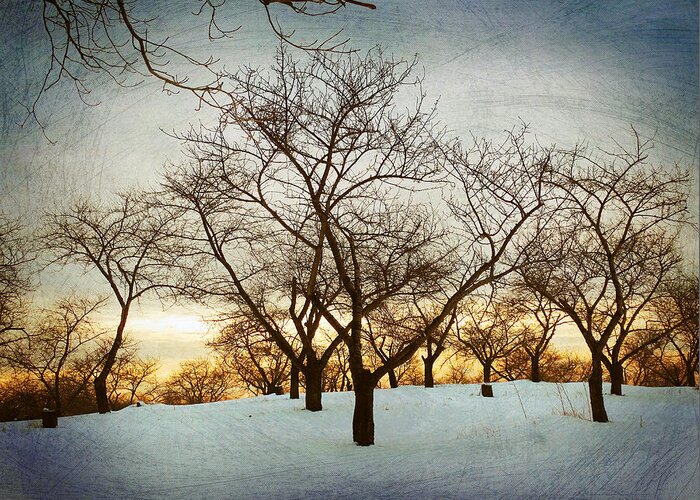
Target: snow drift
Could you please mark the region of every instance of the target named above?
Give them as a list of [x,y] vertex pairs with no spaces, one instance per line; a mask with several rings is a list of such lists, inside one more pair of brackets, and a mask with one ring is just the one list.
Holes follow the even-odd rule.
[[366,449],[351,443],[352,393],[324,393],[324,411],[315,413],[302,410],[303,403],[283,396],[269,396],[193,406],[145,405],[105,415],[87,415],[60,419],[58,429],[41,429],[36,422],[0,423],[0,498],[493,498],[700,498],[698,435],[698,391],[693,389],[624,387],[625,397],[605,396],[611,423],[599,424],[588,421],[586,385],[520,382],[494,384],[494,399],[480,398],[477,385],[440,386],[433,389],[413,387],[375,391],[376,445]]

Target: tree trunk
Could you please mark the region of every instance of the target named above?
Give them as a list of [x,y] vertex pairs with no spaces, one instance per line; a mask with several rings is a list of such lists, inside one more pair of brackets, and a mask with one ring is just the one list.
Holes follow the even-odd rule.
[[307,361],[307,368],[305,374],[305,387],[306,391],[305,396],[305,409],[311,411],[322,411],[322,370],[317,361],[310,358]]
[[487,384],[491,382],[491,363],[485,363],[483,366],[483,382]]
[[98,412],[102,414],[110,412],[110,405],[107,393],[107,386],[106,382],[112,368],[115,363],[117,354],[122,344],[123,334],[127,319],[129,310],[129,302],[122,308],[121,317],[114,340],[100,372],[95,379],[94,384]]
[[355,404],[353,418],[353,441],[359,446],[369,446],[374,444],[373,394],[374,388],[374,384],[371,378],[369,370],[363,368],[358,374],[353,376],[353,382],[355,398]]
[[622,387],[624,380],[624,373],[622,364],[616,361],[613,361],[610,367],[609,371],[611,383],[611,395],[615,395],[622,396]]
[[57,417],[62,416],[62,406],[60,390],[60,378],[57,373],[55,378],[53,392],[53,399],[54,409]]
[[397,388],[399,384],[396,375],[395,370],[391,369],[393,370],[389,370],[388,375],[389,380],[390,388]]
[[695,387],[696,384],[695,379],[696,370],[689,362],[686,369],[686,386],[691,387]]
[[296,366],[292,364],[290,374],[290,399],[299,399],[299,370]]
[[540,360],[539,356],[531,356],[531,382],[541,382],[540,364]]
[[608,422],[608,419],[604,404],[603,391],[603,376],[601,356],[599,353],[592,353],[592,370],[588,381],[592,415],[593,421],[598,422]]
[[95,377],[94,385],[97,407],[99,413],[102,414],[110,412],[110,408],[109,401],[107,395],[106,381],[106,377],[101,377],[102,373],[96,379]]
[[434,363],[434,359],[431,357],[423,357],[424,369],[424,387],[429,388],[433,388],[434,386],[433,367]]

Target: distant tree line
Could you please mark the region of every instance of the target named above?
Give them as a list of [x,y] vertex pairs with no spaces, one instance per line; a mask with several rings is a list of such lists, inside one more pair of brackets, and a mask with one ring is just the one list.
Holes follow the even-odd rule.
[[[649,165],[648,144],[632,129],[631,145],[610,152],[540,145],[524,126],[505,133],[500,142],[455,137],[438,124],[436,106],[428,103],[412,61],[397,60],[376,49],[365,54],[314,52],[298,60],[281,48],[270,71],[248,68],[226,76],[236,103],[222,107],[216,124],[183,131],[184,161],[166,168],[159,190],[122,193],[109,202],[81,199],[46,215],[36,248],[56,265],[78,266],[100,278],[119,311],[114,332],[99,331],[89,316],[101,303],[70,297],[50,311],[30,314],[22,299],[30,293],[31,280],[20,277],[30,253],[17,246],[18,223],[7,221],[3,249],[10,276],[3,322],[2,357],[18,379],[41,385],[50,403],[67,415],[70,401],[92,386],[97,411],[104,413],[143,396],[173,403],[208,402],[235,395],[235,386],[254,394],[273,394],[283,390],[296,399],[304,389],[306,410],[322,411],[322,392],[340,390],[354,391],[353,440],[360,445],[374,444],[373,396],[380,384],[469,382],[469,362],[479,365],[483,380],[588,380],[593,420],[607,422],[602,383],[608,377],[613,394],[622,394],[622,383],[694,385],[697,379],[697,276],[685,274],[678,236],[688,224],[688,171]],[[122,361],[129,350],[126,334],[131,306],[145,297],[201,303],[217,311],[218,334],[209,342],[217,360],[190,360],[155,390],[146,375],[136,388],[121,372],[152,365],[136,357]],[[563,328],[579,332],[589,352],[585,360],[552,349],[552,337]]]

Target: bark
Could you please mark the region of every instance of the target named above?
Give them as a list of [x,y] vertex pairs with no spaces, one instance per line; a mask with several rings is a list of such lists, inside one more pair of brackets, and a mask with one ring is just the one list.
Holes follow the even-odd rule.
[[487,384],[491,382],[491,363],[485,363],[483,366],[483,382]]
[[123,332],[127,321],[129,305],[127,301],[127,305],[123,306],[120,320],[114,340],[100,372],[95,379],[94,384],[98,412],[102,414],[110,412],[110,405],[107,390],[107,386],[106,381],[115,363],[117,354],[121,346],[123,338]]
[[622,364],[618,362],[613,361],[610,367],[609,371],[611,383],[611,395],[622,395],[622,387],[624,380],[624,373]]
[[603,375],[601,355],[600,353],[592,353],[592,371],[588,381],[592,415],[593,421],[598,422],[608,422],[608,417],[604,406],[603,389]]
[[305,409],[311,411],[322,411],[322,369],[316,360],[309,358],[307,362],[307,368],[305,372],[306,391],[305,396]]
[[292,364],[290,374],[290,399],[299,399],[299,370],[296,366]]
[[373,407],[374,384],[369,370],[363,368],[360,372],[353,376],[353,382],[355,398],[355,404],[353,418],[353,441],[359,446],[369,446],[374,444],[374,430]]
[[60,378],[57,374],[54,380],[53,396],[52,396],[54,408],[57,417],[62,415],[62,405],[60,391]]
[[56,411],[52,410],[44,409],[42,412],[42,428],[57,428],[57,423],[58,416]]
[[397,388],[399,384],[396,375],[395,370],[391,369],[393,370],[389,370],[388,375],[389,380],[390,388]]
[[539,356],[531,356],[531,382],[540,382],[541,380],[540,364],[540,360]]
[[434,359],[431,357],[423,357],[424,369],[424,387],[429,388],[433,388],[434,386],[433,368],[434,364]]
[[62,405],[61,401],[60,394],[56,394],[55,399],[55,408],[56,416],[58,417],[62,416]]
[[96,397],[97,408],[99,413],[102,414],[110,412],[110,407],[109,400],[107,394],[106,380],[99,375],[94,382],[94,386]]
[[694,367],[689,363],[686,368],[686,386],[691,387],[695,387],[696,383],[696,378],[695,378],[697,367]]

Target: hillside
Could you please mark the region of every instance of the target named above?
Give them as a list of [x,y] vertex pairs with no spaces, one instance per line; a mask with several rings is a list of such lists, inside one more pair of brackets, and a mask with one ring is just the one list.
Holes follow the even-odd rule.
[[302,403],[277,395],[210,404],[178,407],[159,405],[132,407],[106,415],[87,415],[60,419],[58,429],[38,429],[35,422],[0,423],[0,498],[529,498],[700,498],[698,424],[698,391],[686,388],[625,388],[626,397],[605,397],[611,423],[599,425],[570,414],[586,414],[585,385],[520,382],[494,384],[495,399],[480,398],[477,385],[443,386],[432,389],[413,387],[375,391],[376,445],[365,449],[351,444],[352,393],[324,394],[324,412],[312,413],[302,410]]

